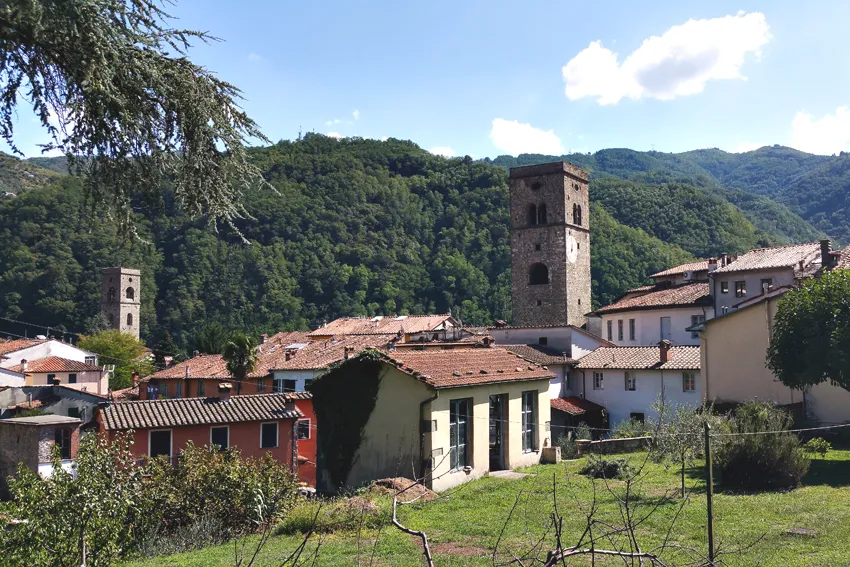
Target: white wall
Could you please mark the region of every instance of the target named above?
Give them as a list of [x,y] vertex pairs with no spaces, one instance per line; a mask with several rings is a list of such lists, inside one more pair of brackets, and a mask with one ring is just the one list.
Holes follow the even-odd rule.
[[25,378],[20,374],[5,370],[2,368],[0,368],[0,386],[20,387],[25,385]]
[[605,407],[609,417],[609,423],[612,428],[621,421],[628,420],[633,412],[644,413],[646,418],[656,418],[657,414],[651,408],[651,404],[662,394],[662,373],[664,400],[675,406],[683,404],[701,405],[703,397],[703,386],[699,371],[695,371],[696,391],[684,392],[682,371],[638,370],[633,371],[636,377],[636,390],[630,391],[625,389],[625,370],[602,369],[604,386],[602,390],[593,390],[593,370],[583,370],[584,374],[585,398]]
[[[719,273],[712,274],[713,280],[712,292],[715,310],[718,315],[722,314],[722,306],[730,308],[750,298],[762,295],[761,279],[773,278],[773,287],[789,286],[794,283],[794,268],[780,268],[780,269]],[[746,281],[746,297],[735,297],[735,281]],[[728,282],[728,294],[721,293],[721,285],[723,281]]]
[[495,341],[495,346],[510,344],[537,344],[542,337],[546,338],[546,346],[552,350],[568,353],[572,359],[579,359],[604,344],[599,339],[565,326],[566,327],[516,328],[491,328],[490,333]]
[[278,379],[293,380],[297,381],[295,391],[300,392],[306,391],[305,380],[312,380],[324,372],[324,370],[311,370],[291,371],[288,370],[284,371],[277,371],[273,372],[273,377],[276,381]]
[[[603,338],[608,339],[607,329],[608,321],[611,321],[612,329],[611,341],[618,346],[655,346],[661,341],[661,317],[670,317],[671,325],[671,342],[675,345],[700,345],[699,335],[692,337],[691,332],[684,330],[692,325],[691,317],[697,315],[704,315],[707,320],[713,318],[713,309],[709,306],[681,308],[642,310],[615,313],[602,315]],[[629,319],[635,319],[635,341],[629,340]],[[623,320],[623,341],[618,340],[618,320]]]
[[[55,471],[53,463],[39,463],[38,466],[37,473],[43,478],[51,477]],[[72,477],[76,479],[76,472],[75,461],[64,459],[60,463],[60,467],[65,471],[71,473]]]
[[8,368],[20,364],[23,359],[30,362],[46,358],[51,356],[55,356],[75,361],[84,362],[86,357],[95,355],[71,345],[54,340],[49,341],[6,354],[9,360],[0,360],[0,368]]
[[[77,383],[69,383],[69,372],[57,372],[52,374],[59,380],[61,385],[66,387],[101,395],[107,395],[109,390],[108,382],[109,372],[76,372]],[[48,373],[28,373],[27,386],[35,386],[54,385],[47,382]]]
[[823,424],[837,424],[850,422],[850,392],[838,386],[833,386],[828,381],[812,387],[805,394],[806,407],[807,413],[814,417],[817,422]]

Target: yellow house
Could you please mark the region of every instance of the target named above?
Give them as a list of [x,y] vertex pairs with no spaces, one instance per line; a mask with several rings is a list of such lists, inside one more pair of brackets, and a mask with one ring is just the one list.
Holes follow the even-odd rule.
[[542,447],[549,444],[550,407],[548,390],[552,372],[504,349],[492,347],[480,347],[445,351],[400,349],[386,353],[368,351],[334,368],[311,385],[317,417],[319,487],[329,491],[365,485],[376,479],[399,476],[420,478],[432,490],[443,490],[493,471],[532,465],[539,462]]
[[768,294],[759,296],[722,315],[706,321],[701,336],[701,371],[704,379],[706,400],[718,403],[738,403],[756,399],[775,402],[781,405],[803,404],[807,417],[821,423],[840,423],[850,420],[850,392],[842,388],[823,383],[803,391],[795,390],[783,385],[766,365],[766,358],[779,301],[788,288],[779,288]]

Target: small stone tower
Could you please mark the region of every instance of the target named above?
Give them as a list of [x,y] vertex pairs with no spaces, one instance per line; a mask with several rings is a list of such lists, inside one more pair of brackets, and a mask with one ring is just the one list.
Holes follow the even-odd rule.
[[591,294],[588,172],[564,162],[544,164],[510,169],[510,219],[511,241],[513,324],[519,326],[543,326],[582,325],[586,322],[585,314],[591,311]]
[[104,268],[101,286],[101,310],[106,317],[110,327],[130,334],[138,339],[140,335],[140,313],[141,279],[139,270],[121,267]]

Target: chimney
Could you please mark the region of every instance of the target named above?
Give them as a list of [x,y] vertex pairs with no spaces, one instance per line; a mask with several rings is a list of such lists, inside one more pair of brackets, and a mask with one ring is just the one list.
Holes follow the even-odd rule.
[[718,259],[716,258],[710,258],[708,261],[708,272],[710,273],[714,271],[718,268]]
[[200,354],[199,350],[194,350],[193,353],[193,358],[196,357],[198,357]]
[[227,382],[218,384],[219,400],[222,402],[226,402],[230,400],[230,396],[232,388],[232,384]]
[[285,352],[285,359],[286,361],[290,361],[292,357],[292,351],[288,350],[286,351]]
[[724,267],[728,265],[729,261],[728,254],[724,252],[725,253],[721,253],[720,258],[720,267]]
[[190,376],[190,369],[188,365],[185,368],[185,378],[189,378]]
[[660,361],[662,365],[670,360],[670,356],[671,342],[667,340],[663,340],[659,343],[660,351]]
[[482,342],[485,346],[490,346],[494,343],[494,339],[488,334],[483,337]]
[[132,387],[138,387],[140,378],[140,376],[139,372],[134,370],[132,374]]
[[265,344],[268,342],[269,336],[268,334],[264,333],[261,336],[261,344]]
[[825,268],[830,266],[832,262],[831,247],[831,243],[830,239],[827,238],[820,240],[821,258],[821,265]]
[[351,356],[353,354],[354,348],[355,347],[344,347],[344,360],[348,360]]
[[28,362],[26,359],[22,359],[21,362],[21,369],[22,373],[23,373],[27,372],[28,366]]

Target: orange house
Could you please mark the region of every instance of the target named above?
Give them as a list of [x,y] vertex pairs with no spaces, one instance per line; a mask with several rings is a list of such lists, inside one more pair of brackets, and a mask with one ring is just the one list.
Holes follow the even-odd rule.
[[100,431],[107,433],[113,438],[121,432],[132,431],[134,436],[133,453],[140,458],[163,455],[175,459],[181,450],[190,440],[197,446],[217,445],[223,448],[238,448],[244,457],[261,457],[267,453],[297,473],[299,459],[296,433],[297,421],[304,416],[297,406],[294,395],[278,393],[230,396],[230,384],[220,384],[218,388],[219,396],[115,402],[99,410],[96,418]]

